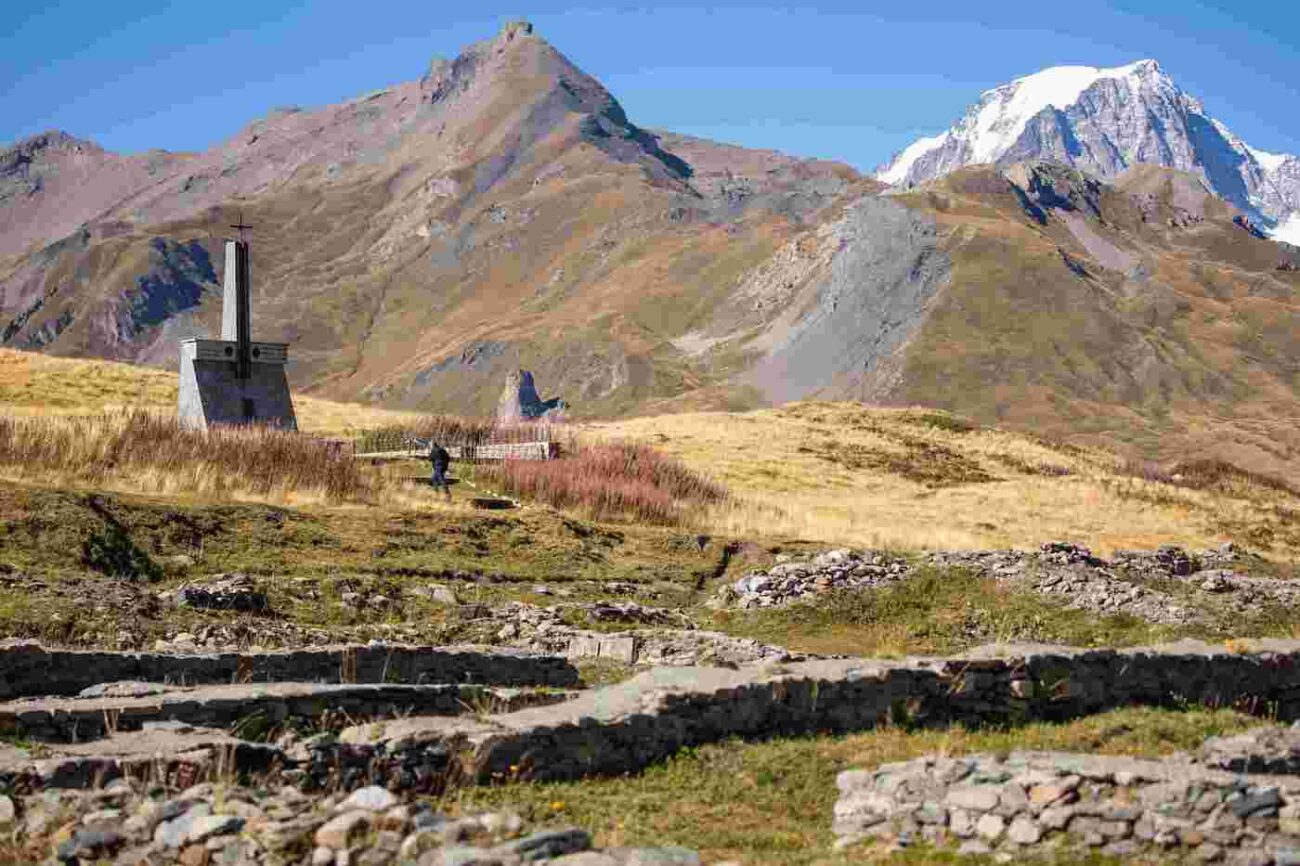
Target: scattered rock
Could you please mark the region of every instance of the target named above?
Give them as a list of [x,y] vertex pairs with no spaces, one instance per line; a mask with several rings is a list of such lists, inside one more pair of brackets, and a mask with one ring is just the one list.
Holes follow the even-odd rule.
[[381,812],[392,808],[397,805],[398,801],[394,795],[384,788],[377,786],[369,786],[355,791],[338,807],[340,811],[346,811],[363,810],[371,812]]
[[197,608],[244,611],[264,611],[269,607],[266,594],[258,591],[252,578],[246,574],[235,573],[227,575],[217,575],[209,581],[184,585],[176,592],[175,597],[178,604]]
[[1064,601],[1068,607],[1105,615],[1121,613],[1159,624],[1190,624],[1202,618],[1196,609],[1145,583],[1150,580],[1175,578],[1216,599],[1213,603],[1244,612],[1263,603],[1300,604],[1300,586],[1288,581],[1249,577],[1236,570],[1251,560],[1232,544],[1194,554],[1171,545],[1152,551],[1117,551],[1111,561],[1102,560],[1085,547],[1067,542],[1049,542],[1036,551],[936,551],[914,562],[879,551],[836,549],[811,557],[778,556],[778,563],[765,571],[754,571],[721,588],[708,603],[708,607],[764,608],[805,600],[836,590],[864,590],[908,580],[919,567],[933,566],[963,568]]

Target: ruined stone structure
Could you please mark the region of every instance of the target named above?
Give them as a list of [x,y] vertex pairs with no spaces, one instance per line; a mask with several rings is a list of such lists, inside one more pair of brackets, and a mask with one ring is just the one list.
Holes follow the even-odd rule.
[[249,246],[246,241],[226,241],[223,303],[222,336],[220,340],[193,338],[181,341],[178,416],[183,424],[201,429],[217,424],[262,424],[296,430],[296,421],[286,375],[287,343],[254,342],[252,338]]

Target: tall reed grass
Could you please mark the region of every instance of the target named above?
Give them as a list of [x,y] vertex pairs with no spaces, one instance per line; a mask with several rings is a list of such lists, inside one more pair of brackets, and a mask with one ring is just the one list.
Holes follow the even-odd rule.
[[490,443],[520,443],[554,441],[560,434],[560,427],[543,422],[501,423],[491,419],[483,419],[431,415],[419,418],[409,423],[390,425],[364,432],[357,441],[356,449],[360,454],[414,449],[431,440],[446,446],[478,446]]
[[58,475],[96,483],[121,476],[151,476],[159,485],[205,493],[241,492],[262,495],[293,490],[318,492],[329,500],[360,500],[372,495],[372,481],[362,473],[351,453],[330,443],[292,432],[262,427],[224,427],[203,431],[183,427],[177,420],[142,411],[56,418],[0,417],[0,467],[31,477]]
[[723,487],[689,469],[681,463],[646,445],[620,443],[570,446],[565,457],[549,461],[507,461],[480,470],[507,493],[562,509],[572,509],[598,520],[627,520],[664,525],[678,525],[688,522],[693,508],[721,502],[728,497]]

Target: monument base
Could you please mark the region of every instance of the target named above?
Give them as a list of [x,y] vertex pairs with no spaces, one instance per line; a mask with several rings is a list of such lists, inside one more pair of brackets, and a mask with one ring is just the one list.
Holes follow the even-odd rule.
[[233,341],[200,339],[189,339],[181,342],[178,417],[183,425],[205,430],[213,424],[263,425],[296,431],[296,420],[286,375],[287,343],[251,343],[251,361],[248,378],[239,379],[235,353],[237,344]]

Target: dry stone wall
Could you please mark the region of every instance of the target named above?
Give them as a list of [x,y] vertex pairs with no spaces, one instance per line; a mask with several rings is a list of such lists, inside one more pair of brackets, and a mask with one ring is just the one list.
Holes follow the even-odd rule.
[[481,779],[525,769],[531,778],[552,780],[635,771],[684,747],[735,737],[761,737],[861,730],[890,722],[926,726],[1070,718],[1128,705],[1171,706],[1190,704],[1274,711],[1280,718],[1300,718],[1300,643],[1263,641],[1256,652],[1239,653],[1189,642],[1153,650],[1064,652],[1052,649],[1011,650],[1007,656],[882,662],[852,659],[764,665],[738,670],[710,668],[660,668],[562,704],[476,720],[402,720],[344,731],[342,745],[325,744],[313,762],[321,767],[339,767],[356,778],[379,778],[397,786],[436,787],[453,754],[470,755]]
[[465,683],[500,685],[572,687],[579,682],[578,670],[564,658],[501,648],[391,646],[387,645],[339,646],[319,649],[246,653],[233,652],[178,654],[140,652],[136,653],[47,649],[37,644],[24,642],[0,647],[0,699],[34,695],[73,695],[98,683],[133,680],[159,683],[204,684],[258,682]]
[[142,773],[197,774],[217,768],[256,773],[275,767],[281,778],[306,788],[351,788],[375,782],[399,789],[435,791],[470,778],[484,781],[509,775],[547,781],[636,771],[685,747],[737,737],[753,738],[862,730],[888,723],[929,726],[1059,720],[1129,705],[1233,707],[1300,720],[1300,641],[1260,641],[1232,649],[1187,641],[1150,649],[1073,651],[1052,647],[995,646],[960,657],[889,660],[839,659],[765,663],[738,668],[660,666],[617,685],[579,693],[568,701],[511,712],[450,716],[425,715],[374,720],[342,731],[272,746],[238,741],[219,729],[160,730],[116,734],[101,743],[53,748],[51,757],[38,760],[13,754],[0,761],[0,785],[36,788],[92,785]]
[[1014,752],[1007,756],[931,757],[884,765],[873,771],[848,770],[837,777],[840,796],[834,808],[833,827],[840,847],[872,839],[904,848],[921,841],[940,846],[951,845],[966,854],[987,854],[996,850],[1012,856],[1032,848],[1064,845],[1127,860],[1146,854],[1191,854],[1198,862],[1226,861],[1239,864],[1300,866],[1300,777],[1245,776],[1207,766],[1184,754],[1161,760],[1065,753]]
[[500,712],[564,700],[571,694],[560,690],[530,690],[458,684],[416,685],[392,684],[275,684],[215,686],[179,689],[149,688],[150,684],[134,683],[143,694],[121,696],[93,694],[76,698],[29,699],[0,703],[0,732],[35,741],[78,743],[102,737],[111,732],[184,725],[227,730],[256,716],[258,727],[269,729],[291,722],[307,726],[328,715],[359,720],[381,715],[458,715],[477,705]]

